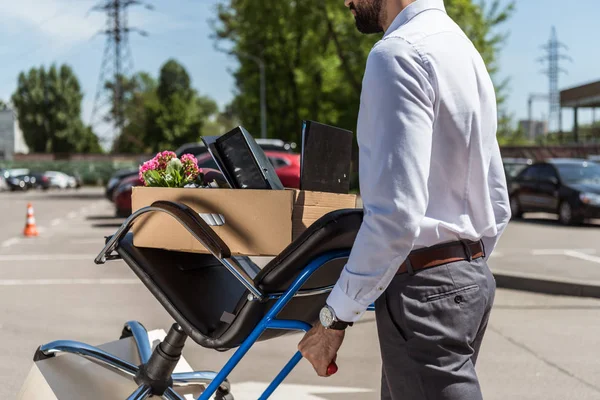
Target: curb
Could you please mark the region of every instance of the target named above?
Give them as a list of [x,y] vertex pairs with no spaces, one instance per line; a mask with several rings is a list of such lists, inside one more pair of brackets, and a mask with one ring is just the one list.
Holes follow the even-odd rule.
[[510,272],[510,273],[492,270],[498,288],[511,289],[545,294],[581,297],[600,298],[600,282],[596,281],[585,282],[581,281],[565,279],[542,277],[532,274],[525,274]]

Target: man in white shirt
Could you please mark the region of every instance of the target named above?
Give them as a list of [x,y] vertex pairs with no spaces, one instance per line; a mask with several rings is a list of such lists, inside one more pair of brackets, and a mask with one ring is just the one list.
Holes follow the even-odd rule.
[[357,28],[365,34],[384,32],[384,36],[373,48],[368,58],[363,83],[357,132],[359,147],[359,178],[364,207],[364,218],[349,259],[321,314],[321,321],[301,341],[299,348],[320,376],[325,376],[343,341],[345,328],[362,317],[368,306],[374,302],[383,362],[382,399],[481,399],[481,392],[474,367],[494,299],[495,281],[486,263],[510,218],[506,181],[496,136],[497,113],[494,87],[484,62],[472,43],[447,14],[442,0],[344,0],[356,19]]

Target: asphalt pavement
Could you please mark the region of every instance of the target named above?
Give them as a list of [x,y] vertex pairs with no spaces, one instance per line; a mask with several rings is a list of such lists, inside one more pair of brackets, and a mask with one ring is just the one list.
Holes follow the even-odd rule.
[[[71,339],[99,345],[119,338],[124,321],[137,319],[150,329],[168,329],[173,321],[124,263],[118,260],[99,267],[92,262],[103,245],[103,236],[113,234],[123,220],[113,218],[114,212],[99,188],[65,192],[0,193],[0,365],[0,398],[15,398],[32,364],[33,353],[40,344],[59,339]],[[598,358],[600,343],[600,299],[550,295],[503,289],[499,289],[477,369],[486,399],[600,399],[600,362]],[[540,275],[557,279],[593,282],[600,281],[600,225],[563,228],[546,215],[532,215],[533,219],[511,222],[490,264],[495,273]],[[277,399],[375,399],[379,398],[380,358],[373,315],[368,315],[349,331],[338,359],[340,371],[330,379],[319,379],[306,362],[302,361],[272,398]],[[291,335],[256,345],[230,377],[236,400],[256,399],[256,391],[265,387],[295,350],[301,336]],[[190,365],[199,370],[219,369],[231,354],[204,349],[189,340],[184,353]],[[33,205],[40,236],[36,238],[23,238],[21,234],[25,224],[26,208],[29,201]]]

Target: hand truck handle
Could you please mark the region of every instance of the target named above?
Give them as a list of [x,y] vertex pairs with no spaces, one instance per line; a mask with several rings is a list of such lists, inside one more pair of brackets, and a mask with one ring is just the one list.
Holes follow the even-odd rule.
[[328,367],[327,370],[327,375],[329,376],[333,375],[338,371],[338,367],[336,363],[335,362],[331,362]]

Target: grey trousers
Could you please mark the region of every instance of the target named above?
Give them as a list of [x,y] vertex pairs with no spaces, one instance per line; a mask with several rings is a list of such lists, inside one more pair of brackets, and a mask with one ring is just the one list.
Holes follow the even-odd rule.
[[496,282],[484,259],[461,261],[419,271],[414,275],[405,274],[395,276],[389,287],[376,302],[376,318],[382,358],[382,378],[381,399],[388,400],[481,400],[482,395],[475,369],[477,358],[493,303],[496,287]]

